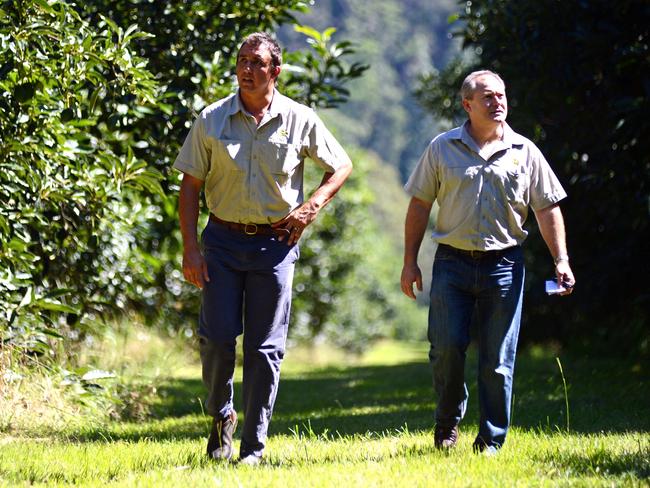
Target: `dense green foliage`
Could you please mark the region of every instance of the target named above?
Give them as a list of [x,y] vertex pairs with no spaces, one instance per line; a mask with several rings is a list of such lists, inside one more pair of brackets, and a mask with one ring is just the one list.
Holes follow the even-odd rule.
[[[157,95],[157,87],[143,59],[132,51],[133,40],[143,36],[136,28],[122,29],[107,20],[91,27],[66,3],[48,4],[44,2],[3,2],[0,14],[0,132],[2,136],[0,148],[0,306],[2,313],[2,338],[36,351],[47,349],[46,336],[83,335],[86,323],[78,318],[90,318],[108,302],[119,308],[122,304],[129,277],[124,275],[129,253],[130,220],[146,202],[146,195],[160,193],[159,175],[131,150],[142,142],[138,135],[122,128],[120,120],[139,120],[149,111]],[[76,325],[74,332],[67,326]]]
[[560,339],[568,343],[605,343],[610,350],[616,347],[626,351],[631,347],[646,354],[650,353],[650,285],[644,273],[648,257],[650,184],[650,123],[647,116],[650,110],[650,3],[640,0],[622,0],[613,9],[611,3],[601,0],[587,2],[525,1],[492,0],[473,4],[462,2],[460,35],[470,55],[449,65],[446,70],[425,76],[418,91],[423,106],[449,120],[456,119],[459,107],[457,92],[463,77],[471,70],[480,66],[498,71],[506,81],[510,106],[509,120],[512,126],[538,144],[567,189],[569,197],[562,205],[567,225],[572,266],[577,278],[577,287],[571,298],[551,301],[541,293],[543,279],[553,274],[549,258],[540,237],[530,239],[529,290],[526,307],[527,315],[523,332],[527,337]]
[[[648,287],[638,273],[647,254],[643,246],[648,237],[648,180],[647,121],[641,117],[648,105],[647,5],[626,0],[612,12],[604,2],[516,3],[497,0],[469,6],[462,1],[457,24],[446,25],[455,2],[321,0],[310,9],[305,1],[210,1],[171,2],[90,0],[83,3],[5,0],[0,9],[0,303],[4,341],[10,337],[35,351],[55,336],[82,339],[99,315],[132,310],[173,330],[192,330],[200,295],[183,281],[180,266],[181,243],[176,214],[178,177],[170,167],[194,117],[204,106],[234,90],[234,53],[243,35],[257,29],[278,30],[287,48],[280,90],[315,107],[340,107],[322,114],[343,142],[371,150],[383,161],[355,152],[356,172],[306,238],[296,277],[293,338],[329,337],[352,348],[365,346],[365,339],[388,333],[411,335],[425,324],[411,320],[412,309],[401,298],[397,287],[405,206],[389,164],[404,178],[431,137],[458,119],[457,91],[460,79],[473,66],[489,66],[502,73],[508,84],[512,126],[538,143],[570,192],[563,208],[567,221],[572,262],[580,284],[571,298],[551,301],[541,292],[541,281],[552,274],[548,254],[533,224],[528,244],[529,272],[524,339],[564,338],[623,340],[647,351]],[[466,48],[457,59],[450,59],[460,43],[447,38],[450,28],[457,28]],[[418,73],[427,72],[417,91],[423,110],[412,95]],[[430,255],[422,259],[427,279]],[[313,173],[307,189],[320,180]],[[297,21],[316,26],[295,28]]]
[[[176,203],[179,176],[170,167],[194,117],[203,107],[235,89],[233,71],[235,51],[243,36],[255,30],[272,29],[280,22],[294,22],[291,11],[306,10],[306,3],[297,0],[288,2],[167,2],[164,9],[152,1],[115,2],[91,1],[82,3],[8,0],[2,3],[0,19],[0,126],[2,134],[0,149],[2,208],[0,214],[1,267],[0,296],[3,317],[2,340],[34,352],[51,351],[52,341],[63,340],[67,350],[96,326],[99,315],[134,311],[173,330],[191,330],[195,325],[199,293],[184,283],[180,269],[181,240],[177,222]],[[323,33],[302,26],[303,37],[311,43],[305,50],[285,54],[289,75],[282,77],[281,90],[313,107],[338,105],[349,97],[344,84],[364,73],[366,66],[342,61],[355,51],[348,41],[333,42],[331,28]],[[340,245],[326,264],[314,254],[305,253],[304,263],[323,275],[322,266],[332,264],[335,279],[306,284],[320,296],[334,296],[341,282],[359,265],[359,254],[347,253]],[[340,236],[349,212],[361,212],[368,198],[361,196],[335,202],[329,210],[337,219],[311,233],[312,246],[325,249]],[[325,299],[295,307],[305,320],[329,316],[335,304]],[[350,332],[365,324],[365,320],[348,324]],[[363,182],[359,179],[356,186],[363,195]],[[354,225],[348,236],[354,239]]]

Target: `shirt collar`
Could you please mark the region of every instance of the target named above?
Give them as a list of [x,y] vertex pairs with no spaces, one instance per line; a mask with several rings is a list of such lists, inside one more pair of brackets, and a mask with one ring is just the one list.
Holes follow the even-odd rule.
[[277,116],[282,116],[289,112],[289,99],[281,94],[277,89],[274,89],[274,93],[272,101],[270,106],[268,110],[269,115],[273,118]]
[[237,92],[231,95],[230,100],[228,100],[227,110],[227,114],[230,116],[234,115],[239,112],[245,112],[244,108],[239,97],[239,89]]
[[[267,112],[270,118],[274,118],[279,115],[281,116],[289,111],[288,98],[284,96],[276,89],[274,89],[273,97]],[[232,97],[228,109],[228,115],[232,116],[239,112],[247,113],[247,112],[240,99],[238,90]]]
[[[523,137],[516,133],[504,120],[503,125],[504,132],[502,139],[502,143],[505,149],[516,146],[521,146],[524,142]],[[452,138],[461,140],[465,144],[478,152],[478,147],[476,143],[469,133],[468,128],[469,120],[450,134]]]
[[522,136],[517,133],[505,122],[503,124],[504,128],[503,141],[508,147],[520,146],[524,144],[525,140]]

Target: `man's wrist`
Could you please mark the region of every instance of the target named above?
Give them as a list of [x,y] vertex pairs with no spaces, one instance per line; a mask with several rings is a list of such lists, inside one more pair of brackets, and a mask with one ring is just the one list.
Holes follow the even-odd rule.
[[414,258],[413,256],[407,255],[404,258],[403,265],[404,267],[408,267],[417,266],[418,264],[417,260],[417,256]]
[[556,266],[561,262],[567,262],[569,261],[569,257],[568,254],[560,254],[554,258],[554,265]]
[[201,251],[201,247],[198,242],[197,240],[191,241],[191,239],[188,243],[184,243],[183,248],[183,253],[185,254],[194,253],[198,251],[199,252]]

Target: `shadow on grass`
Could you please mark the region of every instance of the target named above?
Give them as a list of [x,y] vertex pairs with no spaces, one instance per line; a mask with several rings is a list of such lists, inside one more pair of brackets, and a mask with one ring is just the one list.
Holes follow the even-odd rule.
[[556,452],[544,455],[541,459],[546,465],[561,471],[570,471],[576,475],[583,476],[597,476],[610,475],[619,476],[627,473],[635,479],[650,479],[650,447],[640,445],[638,450],[617,455],[605,448],[593,450],[587,453]]
[[[430,366],[424,361],[390,366],[357,366],[318,369],[301,375],[285,375],[281,382],[274,415],[269,434],[276,435],[300,432],[310,434],[349,435],[402,430],[406,428],[411,431],[432,430],[434,422],[435,399],[432,391]],[[570,431],[581,433],[647,431],[650,427],[650,404],[646,394],[648,390],[648,367],[630,361],[577,358],[562,358],[562,364],[568,385]],[[209,421],[202,413],[201,404],[205,394],[199,378],[170,380],[159,388],[159,402],[154,409],[154,420],[136,426],[80,433],[77,440],[122,439],[135,440],[146,438],[159,440],[184,438],[195,439],[206,437]],[[551,355],[524,354],[519,357],[515,379],[515,396],[513,406],[513,425],[525,429],[559,430],[567,427],[564,387],[555,358]],[[468,360],[467,373],[470,401],[464,424],[465,428],[475,430],[478,418],[476,387],[476,359],[472,351]],[[241,412],[241,384],[235,384],[236,408]]]

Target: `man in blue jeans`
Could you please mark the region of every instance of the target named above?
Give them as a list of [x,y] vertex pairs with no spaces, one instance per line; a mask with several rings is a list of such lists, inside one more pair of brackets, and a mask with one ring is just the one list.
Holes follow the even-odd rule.
[[[233,379],[236,339],[243,332],[243,404],[244,418],[239,454],[241,464],[256,465],[261,461],[278,388],[281,362],[284,356],[291,302],[294,264],[299,255],[298,242],[305,228],[315,220],[320,210],[333,198],[352,170],[350,159],[313,110],[280,94],[274,87],[282,65],[281,50],[276,41],[266,33],[253,33],[245,39],[238,52],[236,72],[239,87],[237,92],[205,108],[194,123],[173,166],[183,173],[179,201],[180,226],[183,238],[183,270],[186,280],[203,290],[199,322],[200,350],[204,383],[209,391],[205,409],[214,418],[206,450],[209,457],[219,460],[230,460],[233,454],[233,436],[238,421],[233,401]],[[324,175],[318,187],[306,201],[303,195],[304,158],[309,158],[323,169]],[[204,190],[210,216],[199,246],[197,235],[200,190]]]
[[461,97],[468,119],[463,125],[433,138],[404,187],[412,197],[406,215],[404,263],[401,278],[401,291],[415,300],[413,282],[422,292],[422,275],[417,263],[418,252],[426,229],[433,202],[437,201],[439,209],[432,237],[438,244],[433,267],[428,332],[434,387],[438,397],[434,442],[436,447],[447,449],[455,446],[458,438],[458,425],[465,414],[468,393],[464,378],[465,354],[470,341],[469,329],[473,314],[478,326],[478,349],[479,355],[478,388],[480,417],[478,434],[473,445],[475,452],[493,454],[504,444],[510,420],[510,406],[516,349],[520,325],[525,271],[521,246],[527,234],[523,227],[530,207],[534,213],[542,235],[552,255],[558,284],[564,288],[562,295],[571,294],[575,283],[567,252],[564,223],[558,203],[566,194],[541,152],[532,142],[512,130],[506,122],[507,104],[504,82],[496,73],[484,70],[469,74],[461,86]]

